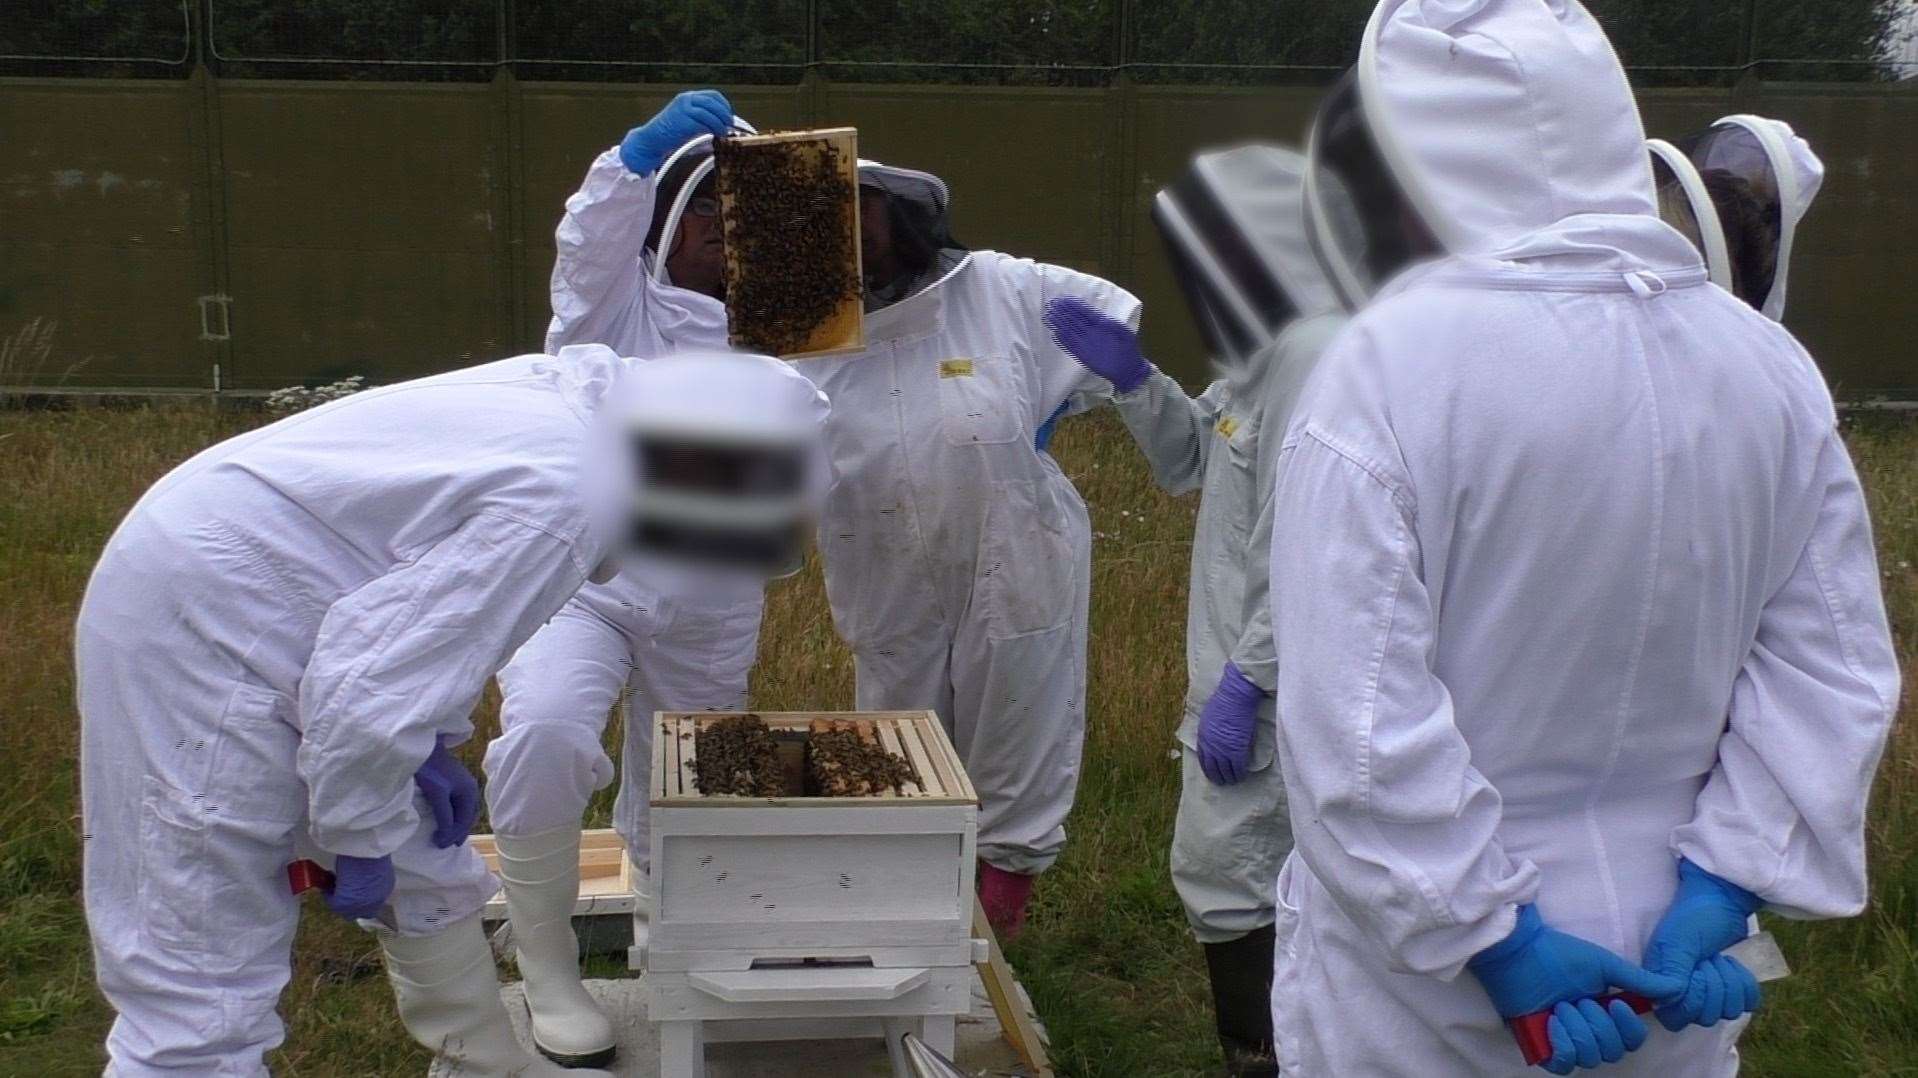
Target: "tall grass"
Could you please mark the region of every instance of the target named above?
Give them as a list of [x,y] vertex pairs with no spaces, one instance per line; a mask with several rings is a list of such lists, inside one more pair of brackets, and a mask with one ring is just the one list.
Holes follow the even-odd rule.
[[[1156,493],[1117,422],[1099,418],[1067,424],[1054,447],[1093,510],[1095,550],[1089,740],[1067,854],[1039,888],[1031,926],[1010,952],[1053,1035],[1055,1055],[1065,1074],[1165,1078],[1214,1072],[1203,962],[1185,927],[1164,867],[1179,783],[1170,749],[1184,689],[1182,638],[1192,504]],[[0,413],[0,1074],[97,1075],[109,1013],[93,991],[80,906],[70,623],[94,556],[121,513],[166,467],[252,422],[195,406],[123,412]],[[1797,973],[1771,992],[1768,1009],[1747,1038],[1747,1073],[1763,1076],[1918,1075],[1918,742],[1909,705],[1880,777],[1872,814],[1874,906],[1862,919],[1815,925],[1776,925]],[[427,1062],[399,1030],[370,939],[315,909],[303,922],[293,980],[283,1001],[290,1039],[272,1062],[277,1073],[296,1076],[412,1075]],[[833,636],[816,567],[772,591],[754,692],[756,707],[850,707],[850,657]],[[1871,493],[1887,589],[1907,665],[1918,645],[1918,429],[1880,421],[1853,429],[1850,442]],[[497,727],[490,698],[480,716],[482,738]],[[611,800],[603,794],[593,812],[603,823]]]

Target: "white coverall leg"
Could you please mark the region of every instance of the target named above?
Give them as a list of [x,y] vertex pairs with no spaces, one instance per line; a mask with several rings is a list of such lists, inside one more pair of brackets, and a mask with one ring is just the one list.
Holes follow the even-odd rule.
[[489,818],[500,835],[527,835],[579,824],[593,792],[611,782],[615,769],[602,748],[605,725],[614,703],[623,703],[624,728],[614,825],[641,871],[651,868],[648,819],[652,723],[654,711],[744,710],[764,595],[756,584],[715,595],[633,581],[624,573],[607,585],[587,585],[500,670],[502,736],[488,746],[485,765]]

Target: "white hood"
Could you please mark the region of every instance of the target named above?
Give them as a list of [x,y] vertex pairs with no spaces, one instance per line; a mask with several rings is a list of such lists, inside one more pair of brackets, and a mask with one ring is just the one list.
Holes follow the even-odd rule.
[[1380,151],[1407,196],[1448,252],[1471,259],[1517,260],[1566,255],[1576,261],[1625,262],[1657,267],[1696,265],[1698,258],[1679,234],[1659,223],[1640,116],[1623,70],[1601,27],[1577,0],[1382,0],[1366,29],[1357,69],[1361,101]]
[[[825,395],[788,363],[766,356],[734,352],[686,352],[648,360],[613,361],[620,365],[610,385],[595,377],[599,400],[593,416],[586,476],[593,525],[609,549],[617,550],[626,527],[640,515],[713,526],[761,527],[817,516],[832,474],[822,433],[831,408]],[[807,460],[804,491],[784,501],[757,497],[708,497],[660,487],[638,467],[633,447],[636,438],[729,448],[759,447],[801,450]],[[604,355],[569,348],[562,359],[578,366],[583,358],[603,362]]]

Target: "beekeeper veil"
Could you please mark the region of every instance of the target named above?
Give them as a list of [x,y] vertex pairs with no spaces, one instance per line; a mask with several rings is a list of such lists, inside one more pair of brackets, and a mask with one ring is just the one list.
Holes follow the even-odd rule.
[[937,175],[861,159],[857,165],[861,201],[874,198],[884,199],[888,239],[902,272],[884,281],[871,274],[873,263],[872,236],[862,231],[862,243],[866,245],[865,309],[870,313],[909,297],[941,280],[966,259],[967,249],[953,236],[950,221],[950,196],[948,186]]
[[829,409],[825,396],[789,365],[762,355],[720,352],[676,355],[635,363],[613,388],[595,418],[593,480],[595,517],[619,565],[770,578],[798,570],[831,481],[822,432]]
[[1603,31],[1577,0],[1382,0],[1366,28],[1357,65],[1324,101],[1312,130],[1306,191],[1313,244],[1347,307],[1357,308],[1405,268],[1438,256],[1498,260],[1544,257],[1602,258],[1618,249],[1612,237],[1633,232],[1630,217],[1655,213],[1639,115],[1623,71]]
[[1797,229],[1823,184],[1824,167],[1807,142],[1782,121],[1750,115],[1733,115],[1674,143],[1648,141],[1659,183],[1660,214],[1698,245],[1714,281],[1773,319],[1781,319],[1785,308],[1789,262]]
[[1228,379],[1245,372],[1259,353],[1295,320],[1334,309],[1340,301],[1311,250],[1306,230],[1303,192],[1307,159],[1298,152],[1278,146],[1254,144],[1199,155],[1181,176],[1156,195],[1152,213],[1171,267],[1214,362]]
[[[680,222],[700,187],[715,171],[713,135],[707,134],[690,139],[671,154],[661,165],[657,173],[654,206],[645,246],[654,253],[652,270],[654,278],[663,282],[668,280],[665,264],[678,235]],[[734,117],[733,132],[740,134],[757,134],[756,129],[742,118]]]

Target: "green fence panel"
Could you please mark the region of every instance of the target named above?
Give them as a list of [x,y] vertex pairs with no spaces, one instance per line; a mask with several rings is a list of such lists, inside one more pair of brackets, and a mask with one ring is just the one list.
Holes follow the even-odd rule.
[[1110,218],[1106,177],[1117,146],[1107,121],[1114,102],[1108,91],[1070,88],[863,86],[828,85],[821,94],[820,125],[858,127],[861,156],[939,175],[951,190],[954,234],[967,245],[1055,262],[1110,278],[1119,268],[1108,264],[1107,224]]
[[1790,276],[1786,323],[1807,346],[1840,396],[1854,399],[1877,396],[1918,401],[1918,304],[1913,298],[1918,278],[1918,152],[1914,152],[1911,135],[1918,130],[1918,92],[1874,93],[1851,87],[1810,85],[1793,87],[1771,86],[1741,102],[1741,110],[1774,116],[1792,123],[1822,157],[1827,171],[1822,192],[1796,237]]
[[[0,337],[38,317],[58,323],[54,359],[29,380],[99,388],[210,388],[217,363],[224,388],[261,389],[352,374],[389,381],[538,347],[547,319],[553,228],[591,158],[664,103],[679,85],[515,81],[456,84],[211,79],[204,74],[185,81],[0,78],[0,135],[9,151],[0,203]],[[953,190],[955,230],[964,241],[1110,276],[1146,300],[1146,347],[1162,365],[1196,387],[1207,368],[1148,217],[1151,198],[1197,151],[1249,139],[1301,143],[1321,91],[1312,88],[1139,85],[1122,78],[1107,88],[806,83],[727,87],[740,112],[763,128],[856,125],[865,156],[941,174]],[[1844,396],[1918,398],[1910,341],[1918,338],[1918,308],[1907,295],[1918,274],[1918,164],[1908,133],[1918,129],[1918,96],[1909,85],[1747,84],[1738,89],[1652,87],[1639,92],[1647,132],[1675,138],[1731,111],[1760,111],[1791,120],[1825,158],[1831,175],[1795,251],[1789,320]]]
[[492,96],[486,86],[416,84],[226,82],[219,89],[234,339],[232,387],[259,389],[359,373],[376,382],[397,380],[510,352],[508,268],[496,254],[496,231],[510,226],[499,214],[496,187],[509,182]]
[[199,96],[198,85],[183,81],[8,79],[0,81],[0,240],[0,339],[15,335],[33,318],[54,323],[51,357],[26,369],[0,372],[0,384],[151,388],[211,385],[215,346],[203,339],[200,297],[216,292],[202,229],[208,220],[203,162],[190,134]]

